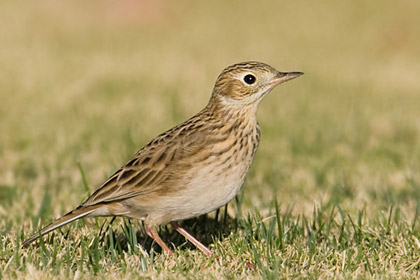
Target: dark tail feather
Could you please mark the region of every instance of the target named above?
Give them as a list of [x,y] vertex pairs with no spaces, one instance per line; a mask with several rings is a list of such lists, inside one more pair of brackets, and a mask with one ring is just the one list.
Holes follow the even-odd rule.
[[59,218],[55,221],[49,225],[45,227],[39,232],[33,235],[22,243],[22,247],[26,247],[32,242],[44,235],[60,227],[72,222],[76,220],[84,217],[90,214],[95,211],[98,207],[99,206],[90,206],[86,207],[81,207],[74,210]]

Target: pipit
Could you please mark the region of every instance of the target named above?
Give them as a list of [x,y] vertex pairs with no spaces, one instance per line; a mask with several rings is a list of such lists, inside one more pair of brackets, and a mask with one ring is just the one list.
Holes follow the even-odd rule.
[[262,98],[276,86],[304,74],[300,72],[280,72],[266,64],[258,62],[245,62],[226,67],[218,77],[208,104],[203,110],[183,123],[159,135],[136,153],[132,159],[118,170],[107,180],[84,202],[75,209],[50,224],[22,243],[24,247],[43,235],[71,222],[84,217],[111,216],[120,216],[143,219],[146,233],[169,254],[174,254],[159,236],[155,229],[157,225],[170,223],[174,228],[208,256],[212,254],[210,250],[181,227],[178,222],[216,210],[230,201],[237,194],[243,183],[252,161],[260,140],[260,130],[256,118],[257,107]]

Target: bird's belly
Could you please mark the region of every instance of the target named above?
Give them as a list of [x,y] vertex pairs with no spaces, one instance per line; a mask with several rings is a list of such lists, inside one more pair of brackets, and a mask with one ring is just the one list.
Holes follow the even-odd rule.
[[214,210],[224,205],[232,199],[233,199],[240,189],[243,183],[246,172],[244,166],[237,166],[225,171],[223,170],[219,170],[222,174],[214,176],[214,174],[202,174],[205,176],[200,176],[190,183],[193,188],[194,186],[195,198],[190,203],[194,205],[198,215],[204,214]]
[[170,208],[170,214],[167,216],[169,220],[182,220],[198,216],[215,210],[224,205],[234,198],[240,189],[244,181],[245,176],[249,168],[252,158],[235,164],[234,159],[226,160],[224,164],[218,165],[213,165],[209,164],[204,167],[196,169],[194,175],[186,183],[186,187],[174,197],[168,198],[166,205],[168,211]]

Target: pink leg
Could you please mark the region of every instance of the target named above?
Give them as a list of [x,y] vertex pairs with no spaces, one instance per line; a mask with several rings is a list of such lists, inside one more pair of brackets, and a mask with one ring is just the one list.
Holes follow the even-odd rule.
[[145,230],[146,232],[162,249],[171,256],[173,256],[173,253],[160,237],[156,231],[151,227],[148,227],[146,224],[145,226]]
[[174,221],[172,222],[171,223],[172,227],[173,227],[181,234],[185,237],[198,248],[204,253],[208,256],[212,256],[212,252],[205,246],[196,239],[183,228],[176,222]]

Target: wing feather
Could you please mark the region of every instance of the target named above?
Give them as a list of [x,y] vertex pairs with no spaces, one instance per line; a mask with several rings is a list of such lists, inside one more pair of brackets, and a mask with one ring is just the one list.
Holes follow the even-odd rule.
[[203,152],[203,142],[209,136],[207,132],[199,129],[192,129],[195,123],[190,121],[185,123],[170,130],[160,135],[154,139],[147,145],[137,152],[133,158],[125,165],[116,172],[81,205],[86,206],[119,201],[146,194],[153,192],[161,192],[163,187],[164,189],[173,184],[168,184],[169,180],[175,181],[183,176],[176,171],[182,167],[185,172],[185,167],[190,166],[187,159]]

